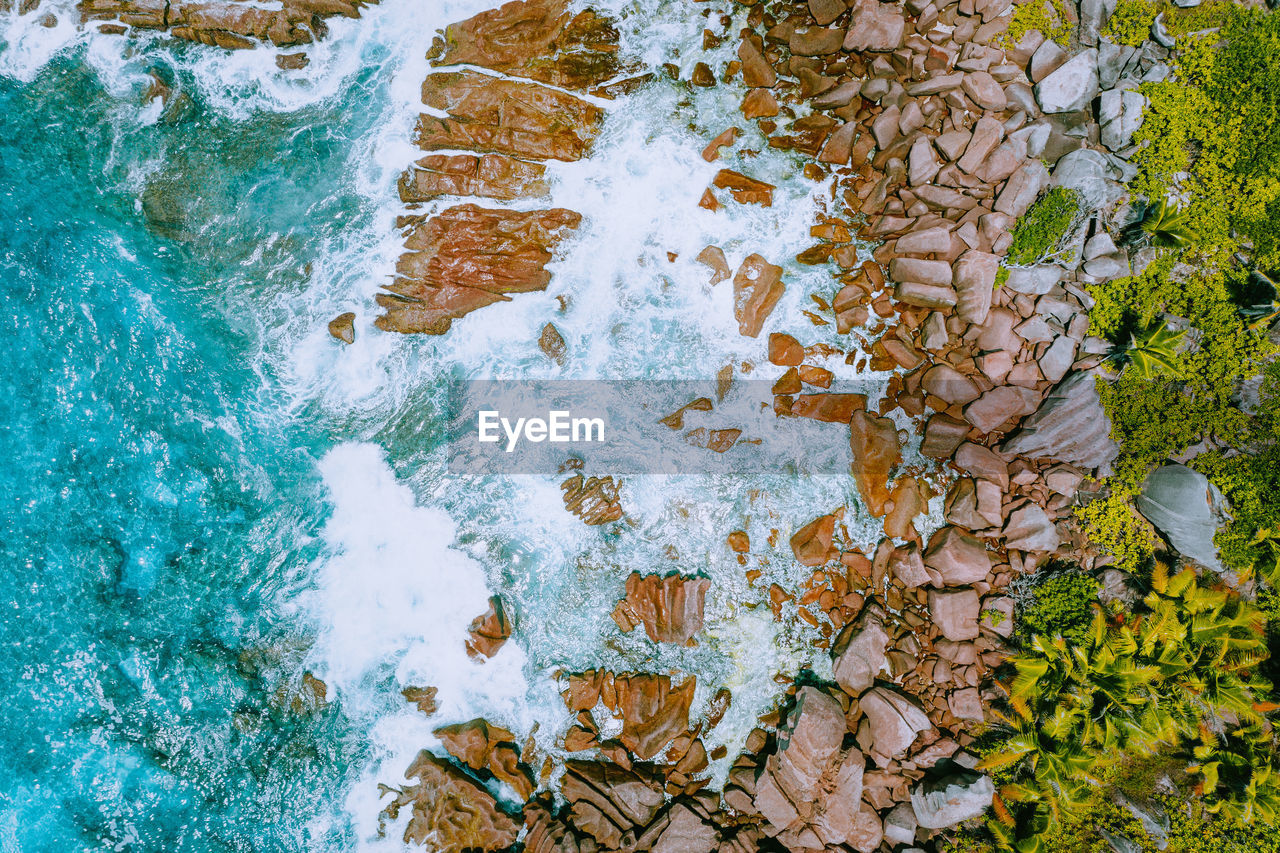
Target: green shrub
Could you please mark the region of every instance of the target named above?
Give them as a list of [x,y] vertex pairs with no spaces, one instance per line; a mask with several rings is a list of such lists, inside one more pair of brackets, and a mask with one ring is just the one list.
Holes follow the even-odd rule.
[[1005,261],[1017,267],[1038,263],[1059,249],[1062,241],[1076,221],[1082,210],[1082,199],[1077,191],[1064,187],[1055,187],[1035,202],[1017,222],[1012,231],[1013,239]]
[[1026,606],[1022,615],[1022,628],[1025,635],[1061,636],[1072,641],[1079,641],[1090,626],[1100,584],[1094,578],[1078,570],[1050,572],[1033,590],[1030,602]]
[[1221,815],[1208,814],[1194,804],[1189,804],[1166,798],[1162,803],[1170,818],[1171,828],[1165,853],[1280,853],[1280,829],[1258,822],[1245,826]]
[[1255,263],[1267,268],[1280,259],[1280,112],[1280,17],[1257,9],[1244,9],[1221,3],[1193,16],[1168,16],[1173,29],[1212,23],[1221,25],[1216,34],[1205,37],[1189,35],[1179,39],[1174,79],[1142,85],[1142,91],[1150,100],[1143,123],[1133,139],[1139,147],[1132,161],[1140,169],[1133,187],[1138,195],[1159,199],[1175,189],[1191,197],[1187,216],[1196,250],[1203,255],[1225,259],[1243,240],[1252,243]]
[[1159,0],[1120,0],[1101,34],[1117,44],[1136,47],[1142,44],[1148,37],[1152,23],[1165,4]]
[[1069,44],[1073,28],[1071,23],[1072,15],[1067,11],[1066,0],[1033,0],[1014,7],[1014,13],[1006,30],[997,41],[1001,47],[1012,48],[1030,31],[1038,30],[1048,39],[1052,40],[1065,47]]

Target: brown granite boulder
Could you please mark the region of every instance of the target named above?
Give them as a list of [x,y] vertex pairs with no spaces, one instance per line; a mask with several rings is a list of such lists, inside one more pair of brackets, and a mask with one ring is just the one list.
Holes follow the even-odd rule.
[[824,515],[810,522],[793,534],[790,540],[790,544],[797,561],[803,565],[816,567],[825,564],[832,555],[832,546],[835,524],[835,515]]
[[488,610],[483,614],[475,618],[469,627],[466,647],[468,655],[473,658],[494,656],[510,636],[511,630],[500,596],[491,596],[488,603]]
[[855,0],[852,4],[852,14],[843,47],[847,51],[855,52],[867,51],[886,52],[895,50],[901,46],[906,28],[903,8],[893,3],[882,3],[877,0]]
[[328,323],[327,330],[333,338],[347,344],[353,344],[355,339],[354,323],[356,316],[353,312],[346,312],[337,316]]
[[741,335],[756,338],[760,333],[764,323],[785,291],[785,285],[781,278],[782,268],[770,263],[758,254],[751,254],[743,261],[734,277],[734,309]]
[[710,583],[709,579],[670,575],[664,577],[633,572],[626,582],[626,597],[620,601],[614,611],[613,618],[624,632],[632,630],[639,624],[643,624],[648,638],[654,642],[667,642],[690,646],[696,645],[693,636],[702,630],[705,595]]
[[886,651],[888,647],[889,638],[877,616],[870,614],[856,622],[845,627],[832,646],[833,676],[842,689],[852,697],[858,697],[873,685],[878,675],[887,665]]
[[883,687],[874,687],[860,697],[859,705],[869,724],[869,743],[864,746],[877,757],[881,765],[905,752],[919,734],[931,730],[932,726],[925,714],[916,703],[896,691]]
[[789,849],[816,848],[843,843],[853,831],[857,805],[861,799],[864,758],[858,750],[840,750],[847,726],[840,703],[814,686],[805,686],[797,692],[795,705],[779,733],[777,753],[770,755],[755,782],[754,806],[772,826],[778,841]]
[[403,834],[404,843],[422,846],[428,844],[441,853],[468,853],[503,850],[514,844],[520,827],[519,823],[500,809],[492,795],[462,771],[424,749],[405,772],[406,778],[418,781],[401,789],[381,785],[382,792],[395,794],[393,801],[384,808],[380,816],[380,825],[398,819],[402,810],[409,807],[411,815]]
[[444,334],[453,320],[490,303],[509,299],[508,294],[544,290],[551,278],[545,267],[564,231],[579,226],[581,215],[565,209],[531,211],[493,210],[466,204],[446,209],[437,215],[410,225],[405,252],[397,263],[398,277],[376,301],[387,311],[374,322],[381,330],[408,333]]
[[850,422],[850,444],[853,457],[852,471],[860,493],[870,512],[876,516],[884,515],[886,503],[890,496],[889,481],[891,472],[901,462],[901,450],[896,426],[892,420],[882,417],[877,418],[863,410],[853,412]]
[[464,21],[450,25],[445,31],[443,43],[435,46],[429,56],[435,65],[474,65],[576,91],[582,91],[598,86],[625,71],[617,52],[618,33],[609,20],[588,9],[572,15],[569,0],[514,0],[495,9],[482,12]]
[[928,597],[929,609],[932,620],[945,638],[956,642],[976,639],[979,634],[979,600],[977,592],[971,589],[960,590],[930,590]]
[[940,574],[943,585],[963,585],[983,581],[991,569],[991,558],[982,542],[966,532],[954,526],[945,526],[934,533],[923,556],[925,565]]

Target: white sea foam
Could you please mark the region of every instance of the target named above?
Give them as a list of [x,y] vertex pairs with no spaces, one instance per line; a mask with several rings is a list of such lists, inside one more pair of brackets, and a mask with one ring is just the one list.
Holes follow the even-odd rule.
[[[48,0],[26,14],[20,14],[17,2],[9,12],[0,12],[0,76],[10,77],[25,82],[33,80],[43,67],[59,53],[77,42],[81,36],[77,23],[78,13],[72,0]],[[52,20],[57,22],[52,26],[46,25]]]

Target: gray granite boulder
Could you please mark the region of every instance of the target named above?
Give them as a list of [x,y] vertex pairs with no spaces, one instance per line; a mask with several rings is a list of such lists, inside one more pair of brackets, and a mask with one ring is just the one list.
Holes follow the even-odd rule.
[[1080,193],[1085,207],[1089,211],[1097,210],[1117,199],[1122,191],[1111,179],[1110,163],[1102,153],[1089,149],[1077,149],[1064,155],[1057,163],[1051,177],[1051,186],[1067,187]]
[[1068,113],[1084,109],[1099,93],[1098,54],[1097,49],[1091,48],[1074,56],[1035,85],[1034,90],[1037,102],[1044,113]]
[[1180,554],[1215,571],[1223,570],[1213,540],[1218,528],[1227,518],[1225,497],[1200,473],[1181,464],[1168,464],[1149,475],[1136,502],[1137,508],[1165,537]]
[[965,770],[952,763],[952,772],[938,778],[925,780],[911,792],[911,803],[919,825],[931,829],[947,828],[980,815],[991,805],[995,791],[992,781],[989,777]]
[[1022,454],[1032,458],[1047,458],[1100,471],[1104,475],[1108,474],[1120,448],[1110,436],[1111,425],[1100,400],[1092,373],[1082,372],[1070,375],[1051,391],[1040,406],[1000,448],[1001,452]]
[[1127,90],[1114,89],[1102,93],[1099,102],[1100,141],[1111,151],[1118,151],[1129,146],[1132,142],[1134,134],[1142,124],[1143,112],[1147,99],[1139,92]]

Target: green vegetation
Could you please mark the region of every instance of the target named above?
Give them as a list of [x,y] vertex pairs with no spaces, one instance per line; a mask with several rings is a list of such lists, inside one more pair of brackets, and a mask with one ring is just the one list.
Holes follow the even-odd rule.
[[1068,45],[1073,29],[1071,21],[1073,16],[1066,8],[1066,0],[1041,0],[1037,2],[1032,1],[1016,6],[1008,27],[998,41],[1000,47],[1011,48],[1018,44],[1027,33],[1037,29],[1048,39],[1055,41],[1064,47]]
[[1060,636],[1074,643],[1082,642],[1092,621],[1099,585],[1090,575],[1078,570],[1049,573],[1032,591],[1030,600],[1021,615],[1022,630],[1028,637],[1039,635],[1050,637]]
[[[1097,853],[1122,837],[1144,852],[1163,849],[1124,803],[1167,814],[1169,853],[1280,853],[1280,720],[1272,678],[1280,679],[1280,366],[1268,335],[1280,318],[1280,32],[1280,15],[1216,0],[1183,10],[1167,0],[1122,0],[1103,34],[1119,44],[1140,45],[1158,14],[1178,42],[1169,79],[1141,86],[1149,102],[1131,163],[1137,167],[1123,241],[1146,262],[1138,275],[1091,286],[1090,331],[1114,347],[1098,386],[1121,451],[1097,499],[1076,510],[1089,536],[1147,595],[1131,608],[1096,601],[1097,582],[1082,572],[1046,571],[1018,612],[1017,637],[1025,643],[1004,672],[1005,701],[976,746],[999,792],[987,828],[952,841],[955,853]],[[1232,519],[1217,535],[1220,558],[1240,583],[1230,588],[1211,572],[1173,571],[1162,561],[1164,546],[1133,503],[1151,470],[1194,447],[1190,463],[1221,489],[1231,505]],[[1031,264],[1056,252],[1075,215],[1069,200],[1045,195],[1015,226],[1009,264]],[[1047,7],[1021,12],[1015,18],[1047,14]]]
[[1152,380],[1160,376],[1177,374],[1177,357],[1186,337],[1185,332],[1176,332],[1157,322],[1143,331],[1130,333],[1128,344],[1116,349],[1113,359],[1122,369],[1131,368],[1135,374],[1145,380]]
[[1140,46],[1147,38],[1154,20],[1166,4],[1157,0],[1120,0],[1101,34],[1116,44],[1134,47]]
[[1200,14],[1219,17],[1220,29],[1211,35],[1184,34],[1179,40],[1175,79],[1142,85],[1142,92],[1151,100],[1144,123],[1134,138],[1142,148],[1133,158],[1140,171],[1133,188],[1139,196],[1158,200],[1175,190],[1189,198],[1187,222],[1195,251],[1222,262],[1242,242],[1252,243],[1254,260],[1259,266],[1273,267],[1280,258],[1280,131],[1280,18],[1261,10],[1215,7]]
[[1141,218],[1137,222],[1134,230],[1135,242],[1140,242],[1160,248],[1182,248],[1191,245],[1192,240],[1186,213],[1180,208],[1174,205],[1166,198],[1161,198],[1157,203],[1143,205]]
[[1113,784],[1123,767],[1157,758],[1204,790],[1204,807],[1240,823],[1258,819],[1273,823],[1280,800],[1275,734],[1264,716],[1275,707],[1264,702],[1272,686],[1255,671],[1265,652],[1261,613],[1238,595],[1206,585],[1189,569],[1172,576],[1158,563],[1149,578],[1150,592],[1135,613],[1107,612],[1095,605],[1090,625],[1077,642],[1037,636],[1011,662],[1013,677],[1007,682],[1008,709],[999,712],[1001,738],[985,753],[980,766],[994,773],[998,786],[995,815],[987,827],[1000,847],[1027,853],[1049,849],[1045,844],[1086,811],[1102,785]]
[[1006,258],[1007,263],[1014,266],[1024,266],[1039,263],[1058,251],[1064,238],[1068,235],[1081,213],[1082,208],[1081,197],[1076,190],[1056,186],[1035,202],[1017,222],[1012,231],[1013,240]]

